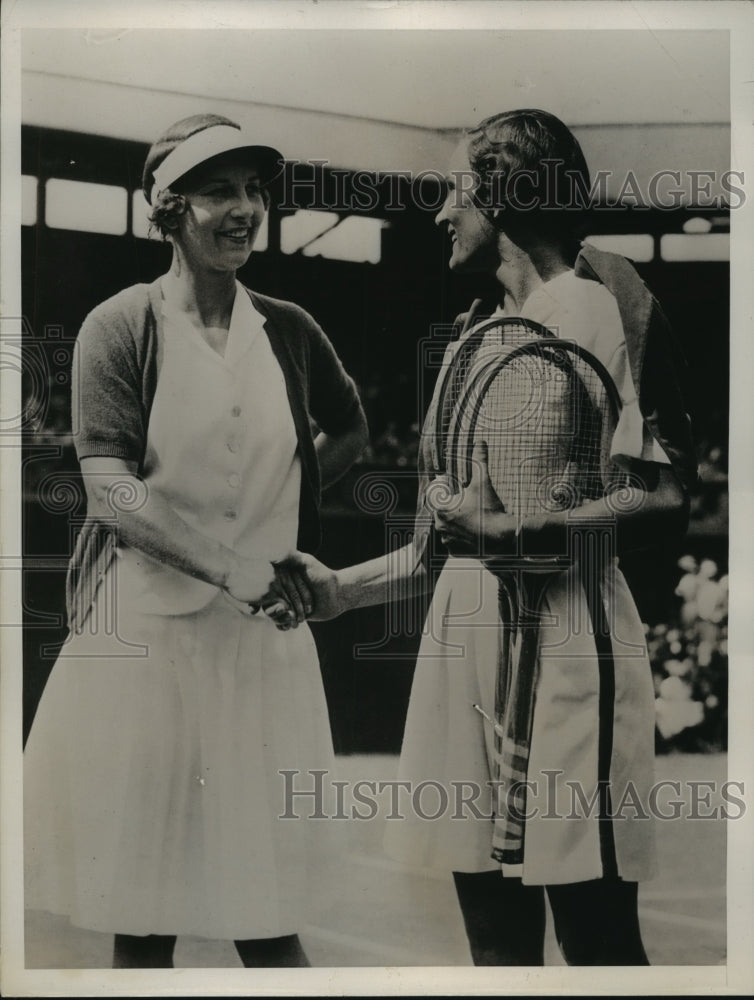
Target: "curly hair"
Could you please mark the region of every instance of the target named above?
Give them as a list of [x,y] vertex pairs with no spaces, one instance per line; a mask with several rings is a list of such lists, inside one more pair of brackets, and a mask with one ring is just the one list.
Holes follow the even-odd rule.
[[465,132],[468,142],[467,150],[470,166],[479,176],[479,185],[474,196],[477,207],[496,227],[516,230],[525,227],[533,232],[567,241],[576,237],[583,217],[584,195],[590,188],[589,171],[580,145],[568,127],[554,115],[537,109],[516,109],[489,117]]
[[[203,169],[201,165],[171,184],[170,188],[157,192],[153,200],[154,172],[173,150],[191,136],[205,129],[219,125],[228,126],[241,130],[239,124],[221,115],[206,113],[188,117],[175,122],[152,144],[146,158],[142,176],[142,190],[147,201],[152,207],[149,215],[150,231],[157,230],[164,240],[176,228],[179,216],[186,210],[185,194],[199,170]],[[261,189],[266,209],[269,205],[269,194],[265,188]]]

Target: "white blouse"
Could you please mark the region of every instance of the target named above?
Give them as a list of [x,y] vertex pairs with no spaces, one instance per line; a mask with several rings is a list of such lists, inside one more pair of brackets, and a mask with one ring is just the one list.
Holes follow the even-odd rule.
[[[198,531],[244,555],[269,560],[281,557],[296,546],[301,471],[297,451],[297,439],[282,370],[274,355],[260,315],[241,286],[237,285],[225,354],[221,357],[179,311],[163,305],[164,353],[148,427],[144,477],[149,490],[160,494],[181,519]],[[123,547],[119,551],[119,584],[136,610],[157,614],[191,613],[205,606],[219,592],[216,586],[192,577],[137,550]]]

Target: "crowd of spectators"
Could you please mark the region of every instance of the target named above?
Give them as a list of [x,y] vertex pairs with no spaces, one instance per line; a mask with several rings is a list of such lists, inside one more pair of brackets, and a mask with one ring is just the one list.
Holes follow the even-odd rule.
[[675,592],[676,601],[674,618],[669,624],[659,624],[647,629],[647,641],[656,692],[656,743],[658,751],[679,750],[720,750],[726,748],[728,659],[728,576],[720,573],[716,563],[710,559],[696,560],[692,555],[684,555],[677,563],[680,575]]

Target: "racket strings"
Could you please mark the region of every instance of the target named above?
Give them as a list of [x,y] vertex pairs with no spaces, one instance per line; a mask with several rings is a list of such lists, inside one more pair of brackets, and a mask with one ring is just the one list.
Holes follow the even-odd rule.
[[572,342],[555,340],[547,329],[527,321],[505,318],[477,325],[457,347],[442,376],[428,417],[428,449],[420,461],[420,511],[431,521],[431,505],[425,501],[432,482],[439,472],[445,474],[444,488],[455,494],[471,480],[473,448],[477,441],[486,443],[490,480],[504,510],[522,520],[533,515],[570,510],[603,496],[612,488],[624,484],[625,476],[610,459],[610,447],[621,401],[610,376],[598,360]]
[[611,479],[610,442],[616,419],[613,402],[603,377],[584,354],[564,349],[538,347],[535,351],[507,358],[480,375],[468,389],[458,413],[449,456],[454,475],[463,483],[470,481],[472,448],[477,441],[486,442],[491,482],[505,510],[522,519],[535,514],[573,509],[604,495]]
[[436,449],[440,471],[452,473],[448,466],[448,445],[453,420],[463,394],[467,388],[489,364],[494,362],[512,348],[531,342],[534,337],[543,335],[548,331],[523,319],[511,318],[487,320],[471,330],[467,337],[459,344],[450,365],[438,402],[436,414]]

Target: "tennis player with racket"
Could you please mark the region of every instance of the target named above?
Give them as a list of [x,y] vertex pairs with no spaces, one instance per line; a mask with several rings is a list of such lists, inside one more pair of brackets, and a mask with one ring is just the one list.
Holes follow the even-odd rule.
[[458,341],[450,345],[425,422],[420,457],[420,508],[413,546],[335,573],[303,554],[290,570],[305,575],[315,594],[315,618],[402,596],[432,574],[438,539],[449,553],[436,582],[413,683],[398,777],[413,786],[430,781],[447,789],[449,807],[432,820],[412,813],[387,825],[387,852],[410,863],[453,871],[474,964],[543,964],[546,888],[561,949],[568,964],[647,964],[637,914],[637,883],[655,874],[654,838],[648,800],[653,774],[654,693],[641,620],[617,562],[622,551],[650,546],[658,534],[683,529],[695,464],[687,417],[678,388],[672,339],[658,306],[628,261],[579,244],[573,179],[590,190],[588,171],[578,142],[564,124],[546,112],[527,110],[498,114],[466,133],[448,175],[448,195],[436,222],[447,227],[452,241],[451,270],[492,273],[500,289],[496,307],[467,317]]

